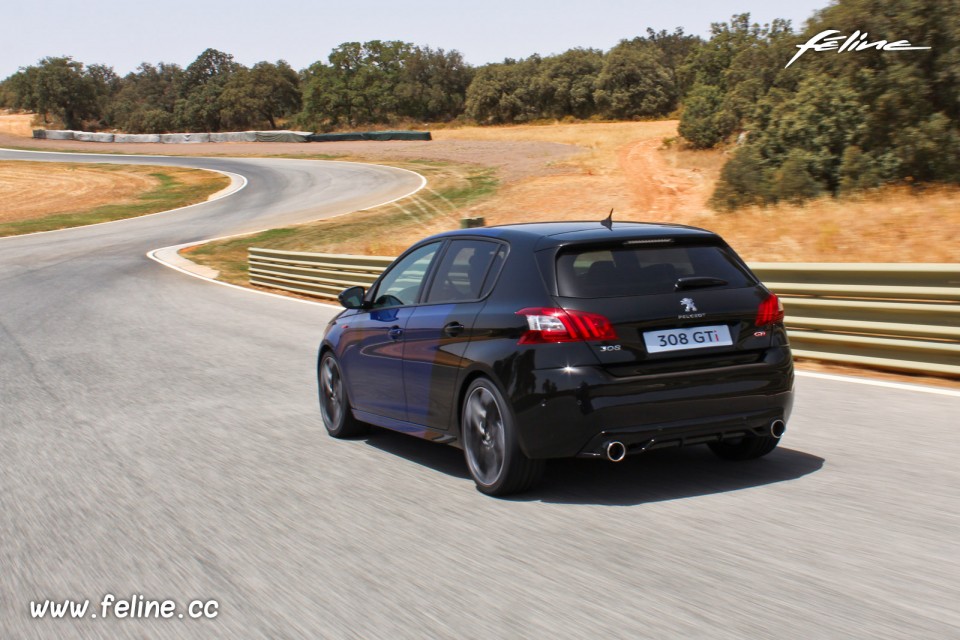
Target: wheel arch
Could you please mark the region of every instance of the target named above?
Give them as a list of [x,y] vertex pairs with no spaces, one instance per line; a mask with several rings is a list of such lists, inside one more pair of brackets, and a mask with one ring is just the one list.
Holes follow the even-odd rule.
[[[491,382],[500,392],[505,401],[509,406],[509,397],[500,381],[493,371],[481,366],[477,366],[468,370],[464,375],[461,383],[457,390],[456,401],[454,405],[455,413],[452,417],[452,423],[455,429],[456,440],[455,445],[462,448],[461,435],[461,431],[462,427],[461,423],[463,408],[467,391],[474,381],[480,378],[485,378]],[[512,405],[509,410],[513,411]]]

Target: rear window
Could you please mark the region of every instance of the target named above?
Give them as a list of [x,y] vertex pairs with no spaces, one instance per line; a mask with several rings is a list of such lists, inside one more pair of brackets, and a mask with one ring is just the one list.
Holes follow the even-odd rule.
[[571,248],[560,253],[557,258],[557,270],[558,292],[561,297],[586,298],[665,294],[676,291],[678,282],[685,278],[711,279],[686,282],[697,288],[726,289],[741,288],[755,285],[756,281],[727,248],[711,245],[693,245],[689,246],[621,246],[606,248]]

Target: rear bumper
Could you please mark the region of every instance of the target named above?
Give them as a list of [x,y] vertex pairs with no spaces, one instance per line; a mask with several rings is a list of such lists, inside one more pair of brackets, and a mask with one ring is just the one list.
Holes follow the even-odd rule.
[[516,415],[521,448],[530,458],[598,457],[604,454],[607,441],[617,440],[625,445],[629,454],[649,449],[702,443],[746,435],[767,433],[773,420],[788,421],[793,403],[793,377],[792,359],[788,347],[775,347],[767,351],[761,361],[754,364],[654,375],[618,378],[597,367],[573,367],[532,371],[532,379],[522,381],[523,388],[508,391]]

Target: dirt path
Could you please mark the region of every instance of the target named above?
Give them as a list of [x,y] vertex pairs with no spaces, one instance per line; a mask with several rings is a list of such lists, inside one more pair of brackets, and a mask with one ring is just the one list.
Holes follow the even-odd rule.
[[703,169],[695,167],[676,167],[676,154],[671,154],[663,148],[662,139],[649,139],[630,143],[621,148],[618,155],[619,162],[632,193],[634,206],[638,210],[648,212],[652,218],[667,222],[686,222],[692,214],[702,213],[707,207],[706,203],[711,194],[716,176],[706,174]]

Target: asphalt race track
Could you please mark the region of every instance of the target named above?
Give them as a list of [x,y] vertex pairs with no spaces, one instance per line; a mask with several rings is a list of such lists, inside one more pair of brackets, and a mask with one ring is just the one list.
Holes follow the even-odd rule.
[[[402,196],[420,186],[419,176],[383,167],[301,160],[118,157],[117,161],[207,167],[245,176],[249,184],[229,197],[174,212],[79,229],[0,240],[0,638],[538,638],[960,638],[960,393],[878,386],[807,376],[799,377],[797,405],[781,448],[763,460],[740,464],[718,461],[704,448],[656,452],[618,464],[575,460],[552,463],[542,488],[514,500],[493,500],[475,491],[458,450],[383,431],[355,441],[334,441],[324,433],[316,402],[315,349],[333,308],[212,284],[165,267],[145,255],[156,248],[342,213]],[[103,618],[100,603],[107,593],[118,599],[174,600],[177,614],[167,619]],[[33,619],[30,604],[48,600],[91,600],[84,619]],[[105,162],[107,157],[0,152],[0,158]],[[213,618],[180,617],[192,601],[216,601]]]

